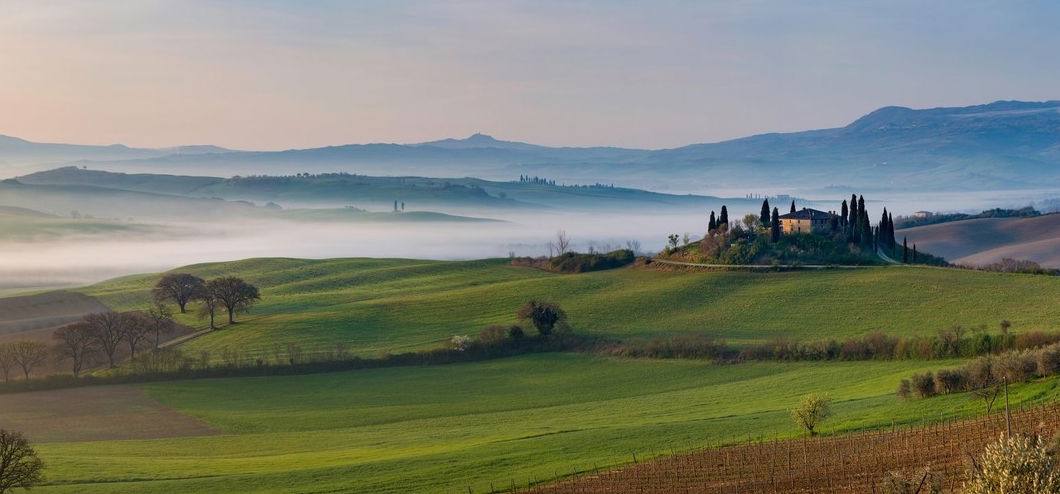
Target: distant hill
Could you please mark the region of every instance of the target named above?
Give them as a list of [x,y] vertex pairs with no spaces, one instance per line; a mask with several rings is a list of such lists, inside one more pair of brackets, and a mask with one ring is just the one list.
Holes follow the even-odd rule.
[[[171,150],[140,150],[118,146],[96,147],[49,145],[38,151],[53,161],[61,158],[96,167],[125,171],[159,171],[200,175],[273,174],[341,171],[381,175],[472,176],[494,180],[508,180],[521,174],[542,175],[564,182],[611,182],[627,186],[691,190],[772,188],[867,192],[879,190],[983,190],[1037,188],[1060,181],[1060,101],[1032,102],[1000,101],[989,104],[955,108],[913,109],[893,106],[878,109],[843,127],[800,132],[764,134],[721,142],[652,151],[605,147],[551,147],[495,139],[485,134],[413,144],[357,144],[268,152],[253,152],[193,147],[194,153]],[[11,137],[0,143],[0,163],[10,162],[32,144]]]
[[285,207],[295,206],[338,207],[349,205],[389,210],[395,201],[404,202],[409,209],[490,210],[514,211],[534,209],[594,211],[611,210],[671,210],[683,208],[705,211],[725,203],[732,207],[743,204],[756,207],[761,203],[756,199],[724,199],[708,196],[666,194],[599,184],[588,186],[563,186],[532,182],[497,182],[471,178],[383,177],[333,173],[316,175],[235,177],[229,178],[151,174],[129,174],[65,167],[19,177],[18,181],[25,184],[56,186],[87,186],[145,193],[171,194],[199,198],[276,202]]
[[940,255],[957,264],[981,265],[1007,258],[1036,261],[1044,267],[1060,268],[1060,213],[1026,218],[984,218],[944,223],[899,230],[895,233],[900,238],[906,235],[910,242],[925,250]]

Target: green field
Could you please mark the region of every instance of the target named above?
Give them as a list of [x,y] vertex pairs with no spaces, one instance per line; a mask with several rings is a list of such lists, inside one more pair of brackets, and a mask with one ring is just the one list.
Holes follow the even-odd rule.
[[[599,466],[630,462],[635,451],[639,458],[735,438],[798,434],[785,411],[805,392],[826,391],[836,400],[835,418],[823,427],[827,432],[911,422],[949,412],[969,412],[978,405],[961,395],[903,403],[892,396],[896,382],[918,368],[945,366],[946,362],[762,363],[718,366],[696,361],[623,360],[566,354],[547,354],[476,363],[267,378],[212,379],[143,385],[142,389],[158,401],[221,430],[223,435],[143,440],[43,443],[40,447],[52,484],[39,492],[117,493],[210,492],[302,493],[337,492],[407,493],[465,492],[469,483],[476,493],[529,478],[542,479]],[[1054,397],[1054,380],[1018,387],[1015,399]]]
[[[201,265],[180,269],[206,278],[224,275],[240,276],[262,288],[263,302],[238,324],[200,337],[184,346],[190,352],[229,346],[247,351],[269,353],[277,344],[298,343],[306,350],[331,348],[337,342],[350,344],[354,352],[372,356],[382,352],[434,347],[454,335],[474,335],[488,324],[512,324],[518,307],[532,297],[557,302],[567,311],[575,332],[616,337],[664,337],[684,333],[706,332],[736,343],[767,341],[776,338],[809,339],[854,336],[878,329],[892,335],[932,335],[955,324],[994,330],[1003,318],[1012,321],[1014,331],[1060,330],[1060,285],[1055,278],[920,267],[885,267],[868,269],[784,272],[668,272],[638,269],[621,269],[567,276],[508,265],[504,259],[459,262],[379,259],[298,260],[294,259],[254,259],[236,262]],[[117,309],[146,307],[149,290],[158,275],[143,275],[110,281],[83,290]],[[189,316],[181,320],[194,326],[203,324]]]

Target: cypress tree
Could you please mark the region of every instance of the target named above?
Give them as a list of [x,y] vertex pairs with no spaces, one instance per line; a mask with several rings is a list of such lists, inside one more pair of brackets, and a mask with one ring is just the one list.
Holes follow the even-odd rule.
[[710,217],[708,227],[708,234],[713,233],[717,228],[717,224],[714,211],[712,210],[710,214]]
[[718,226],[720,227],[725,224],[727,230],[729,221],[728,220],[728,216],[727,207],[723,204],[718,220]]
[[761,210],[760,220],[764,228],[765,227],[769,226],[771,222],[770,207],[767,198],[763,202]]
[[795,201],[793,200],[792,200],[790,208],[790,213],[795,213],[796,211]]
[[772,214],[771,223],[771,236],[773,242],[777,242],[780,240],[781,232],[781,223],[779,217],[779,213],[778,209],[774,207]]
[[912,251],[912,259],[913,263],[917,263],[917,247],[915,243],[914,243]]
[[889,246],[893,249],[894,244],[896,243],[896,237],[894,225],[893,214],[888,214],[888,222],[889,230],[888,234]]
[[909,250],[907,241],[907,237],[903,237],[903,263],[909,264]]

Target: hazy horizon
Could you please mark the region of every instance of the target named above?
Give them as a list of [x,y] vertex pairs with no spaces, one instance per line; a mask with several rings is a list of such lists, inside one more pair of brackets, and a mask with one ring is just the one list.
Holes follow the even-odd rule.
[[658,149],[765,133],[837,127],[882,106],[932,107],[969,105],[1007,99],[1053,100],[1060,67],[1045,65],[1060,37],[1049,21],[1060,7],[1044,1],[1018,5],[977,2],[890,2],[885,5],[864,4],[745,2],[664,3],[556,2],[356,2],[177,2],[155,0],[123,5],[68,1],[43,4],[18,0],[0,3],[0,106],[0,133],[39,142],[122,144],[140,148],[211,144],[235,149],[276,150],[371,142],[421,142],[482,132],[499,138],[553,146],[609,146]]

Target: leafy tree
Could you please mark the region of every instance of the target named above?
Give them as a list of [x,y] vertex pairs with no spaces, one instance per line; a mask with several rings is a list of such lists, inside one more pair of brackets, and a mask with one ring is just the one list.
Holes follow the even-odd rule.
[[769,204],[768,199],[764,199],[762,206],[760,216],[760,220],[761,224],[764,228],[771,226],[771,209]]
[[70,360],[72,364],[72,371],[75,378],[79,376],[84,367],[88,364],[95,352],[99,351],[99,346],[93,331],[93,326],[84,321],[79,321],[59,328],[53,333],[53,337],[57,342],[56,351],[58,356],[64,360]]
[[172,301],[177,304],[181,313],[186,313],[185,307],[187,303],[195,298],[204,285],[204,281],[202,279],[186,273],[171,273],[163,276],[157,283],[153,291],[154,300],[159,303],[167,301]]
[[792,418],[798,426],[807,430],[810,435],[816,435],[816,428],[820,423],[831,415],[830,405],[831,401],[830,398],[822,394],[811,394],[804,396],[798,407],[790,410]]
[[565,312],[557,305],[551,303],[531,300],[520,308],[517,315],[521,320],[529,320],[543,337],[551,334],[556,325],[565,320],[566,316]]
[[43,471],[44,463],[37,455],[35,451],[21,433],[0,429],[0,494],[16,488],[28,489],[44,481]]
[[212,295],[226,309],[229,324],[235,323],[234,316],[237,312],[245,312],[261,298],[259,291],[256,287],[247,283],[242,279],[234,277],[224,277],[211,280],[206,284],[206,291]]
[[22,340],[14,343],[11,347],[11,360],[22,369],[26,380],[28,380],[32,368],[38,366],[46,360],[49,354],[47,345],[38,341]]

